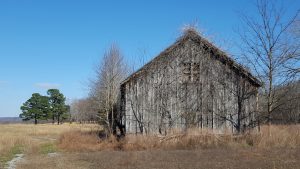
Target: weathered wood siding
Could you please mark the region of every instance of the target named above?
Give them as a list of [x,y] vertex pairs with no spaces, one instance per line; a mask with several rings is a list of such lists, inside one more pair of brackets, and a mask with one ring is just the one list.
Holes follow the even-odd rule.
[[[150,133],[157,132],[164,134],[170,129],[174,128],[185,129],[189,127],[210,128],[216,131],[221,132],[226,130],[235,132],[238,118],[241,122],[240,129],[243,130],[247,127],[251,126],[255,118],[256,93],[258,89],[250,81],[228,65],[215,58],[214,53],[205,45],[190,39],[186,39],[176,44],[170,49],[163,53],[145,68],[140,71],[133,77],[123,83],[121,87],[122,89],[122,110],[125,115],[124,121],[126,126],[126,133]],[[239,109],[243,113],[238,113]]]

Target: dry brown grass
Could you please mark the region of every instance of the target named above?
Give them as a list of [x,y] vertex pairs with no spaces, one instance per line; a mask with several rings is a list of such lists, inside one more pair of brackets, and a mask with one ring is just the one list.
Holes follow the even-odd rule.
[[72,131],[66,132],[62,134],[59,140],[59,146],[61,149],[77,151],[90,151],[99,150],[99,147],[100,139],[97,134],[97,132],[86,132],[76,130]]
[[167,150],[188,149],[203,148],[208,148],[223,147],[227,146],[233,142],[233,136],[229,135],[218,135],[206,133],[202,133],[197,135],[185,134],[179,133],[164,137],[159,136],[155,135],[128,135],[124,138],[118,141],[115,137],[112,136],[106,139],[100,139],[96,133],[91,133],[76,131],[72,131],[63,134],[59,140],[59,148],[68,151],[80,151],[78,152],[87,151],[115,150],[133,151],[148,150],[156,150],[160,149]]
[[300,147],[300,125],[276,125],[278,126],[272,125],[274,126],[263,126],[261,132],[255,139],[255,144],[257,147],[264,148],[295,148]]
[[[230,134],[218,135],[209,130],[191,129],[185,133],[174,131],[165,137],[154,135],[142,136],[144,135],[128,135],[123,139],[118,141],[113,137],[106,139],[99,139],[97,131],[99,131],[98,126],[92,126],[70,125],[66,124],[61,126],[43,125],[39,126],[29,125],[24,125],[2,126],[0,130],[6,132],[6,139],[0,138],[3,143],[11,144],[12,146],[22,144],[26,150],[24,160],[17,165],[17,169],[38,169],[42,166],[46,169],[50,169],[54,168],[61,169],[108,168],[162,168],[166,169],[171,168],[230,168],[234,169],[243,168],[251,169],[258,168],[289,168],[294,169],[300,165],[300,148],[299,137],[300,125],[286,126],[271,126],[269,130],[268,126],[262,126],[261,133],[249,133],[239,136],[235,136]],[[59,153],[55,156],[49,156],[47,153],[51,146],[50,142],[55,145]],[[45,147],[45,153],[40,153],[41,147]],[[109,151],[111,150],[122,150],[120,151]]]
[[0,168],[5,164],[2,164],[14,157],[14,154],[19,153],[31,154],[34,153],[39,153],[42,147],[49,148],[48,144],[55,144],[55,141],[59,138],[62,133],[67,132],[74,130],[85,131],[89,131],[98,130],[99,126],[95,125],[91,125],[67,124],[60,125],[44,124],[35,125],[29,124],[0,124],[0,131],[1,135],[0,140]]
[[[212,155],[218,150],[226,152],[231,150],[244,152],[252,151],[252,147],[256,151],[265,152],[271,151],[276,154],[285,151],[287,156],[289,151],[299,152],[300,148],[300,125],[280,126],[263,126],[260,133],[253,132],[238,136],[230,134],[215,134],[211,130],[191,129],[184,133],[174,130],[168,136],[150,135],[128,135],[119,141],[113,137],[106,139],[100,139],[98,133],[100,129],[98,125],[89,125],[69,124],[59,125],[45,124],[41,125],[19,124],[8,124],[4,125],[0,125],[0,169],[4,162],[11,159],[15,153],[24,153],[26,159],[24,164],[21,168],[26,168],[24,165],[29,165],[27,168],[35,168],[31,166],[39,167],[38,163],[35,164],[32,159],[48,159],[50,163],[47,163],[51,169],[52,157],[47,156],[48,152],[59,151],[61,155],[61,158],[66,160],[56,164],[71,164],[68,159],[62,158],[67,154],[75,157],[91,153],[99,153],[103,150],[122,150],[118,153],[124,152],[133,153],[138,151],[147,152],[153,152],[160,152],[156,155],[153,155],[153,158],[161,153],[180,150],[184,151],[212,151]],[[60,168],[66,168],[66,165],[62,165]],[[90,164],[85,163],[81,166],[86,166]],[[106,152],[115,152],[113,151],[103,151]],[[297,156],[291,158],[297,159]],[[67,153],[69,152],[77,152],[75,153]],[[289,157],[282,157],[288,159]]]
[[160,149],[167,150],[190,149],[216,148],[237,147],[273,148],[295,148],[300,147],[300,125],[291,125],[289,126],[263,126],[260,133],[254,132],[238,136],[230,134],[214,134],[211,130],[191,129],[184,133],[174,131],[167,136],[149,135],[128,135],[124,138],[118,141],[113,137],[106,139],[100,139],[96,132],[73,131],[62,134],[58,144],[61,149],[68,151],[90,151],[113,150],[135,151],[136,150],[156,150]]
[[39,155],[27,156],[25,161],[18,164],[17,169],[40,169],[42,165],[42,169],[121,169],[172,169],[297,169],[300,165],[300,149],[274,149],[266,150],[249,148],[245,149],[215,148],[210,148],[208,149],[186,150],[164,150],[142,151],[111,151],[81,152],[71,153],[65,152],[53,157],[50,157],[46,155]]

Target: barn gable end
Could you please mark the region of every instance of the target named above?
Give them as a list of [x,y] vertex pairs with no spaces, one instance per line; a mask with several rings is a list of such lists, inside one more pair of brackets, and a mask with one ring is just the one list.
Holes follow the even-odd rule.
[[123,120],[126,127],[126,131],[132,133],[145,133],[156,132],[164,134],[169,130],[174,128],[185,129],[189,127],[210,128],[220,131],[229,130],[233,132],[240,131],[255,126],[256,95],[260,82],[240,65],[236,63],[223,52],[208,41],[200,36],[194,31],[188,31],[175,42],[151,61],[126,79],[121,85],[121,109],[124,116]]

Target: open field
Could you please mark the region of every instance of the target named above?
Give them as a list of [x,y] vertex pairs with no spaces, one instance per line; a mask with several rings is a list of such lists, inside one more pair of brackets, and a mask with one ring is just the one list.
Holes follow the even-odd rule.
[[15,154],[23,153],[27,155],[32,154],[44,154],[48,152],[52,152],[56,151],[56,143],[61,134],[65,132],[74,131],[72,130],[81,131],[92,131],[100,129],[97,125],[93,125],[67,124],[60,125],[44,124],[35,125],[31,124],[0,124],[0,131],[1,135],[0,140],[0,168],[4,167],[5,163],[13,158]]
[[220,169],[279,169],[283,168],[286,169],[295,169],[300,168],[300,149],[286,149],[266,150],[266,151],[250,149],[226,149],[220,148],[214,149],[184,150],[165,150],[143,151],[110,151],[66,153],[52,157],[44,155],[40,156],[35,155],[29,157],[28,161],[19,165],[18,169],[40,169],[41,166],[46,169],[80,169],[84,168],[95,169],[118,169],[122,168],[129,169],[146,169],[150,168],[161,169],[209,169],[213,168]]
[[13,158],[15,154],[24,153],[24,159],[18,163],[16,168],[21,169],[38,169],[42,168],[49,169],[56,168],[60,169],[109,168],[183,168],[266,168],[275,169],[282,168],[300,168],[300,126],[282,126],[262,127],[261,134],[247,134],[239,137],[228,134],[223,136],[215,135],[208,130],[200,130],[194,129],[185,134],[175,132],[166,137],[156,136],[136,136],[132,135],[119,142],[115,139],[102,140],[98,138],[97,132],[100,128],[96,125],[65,124],[60,126],[49,124],[38,125],[14,124],[0,125],[0,151],[1,169],[5,163]]

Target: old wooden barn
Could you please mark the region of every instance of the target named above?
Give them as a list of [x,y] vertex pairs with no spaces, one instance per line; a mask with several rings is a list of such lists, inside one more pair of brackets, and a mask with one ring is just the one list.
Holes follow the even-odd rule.
[[162,52],[150,62],[128,77],[121,85],[121,111],[124,116],[123,121],[125,125],[127,133],[158,133],[165,134],[171,129],[186,129],[190,127],[209,128],[217,132],[229,131],[234,132],[240,132],[252,127],[256,126],[256,119],[257,95],[260,82],[240,65],[236,63],[227,55],[207,40],[199,35],[197,31],[193,29],[188,29],[183,34],[176,42]]

